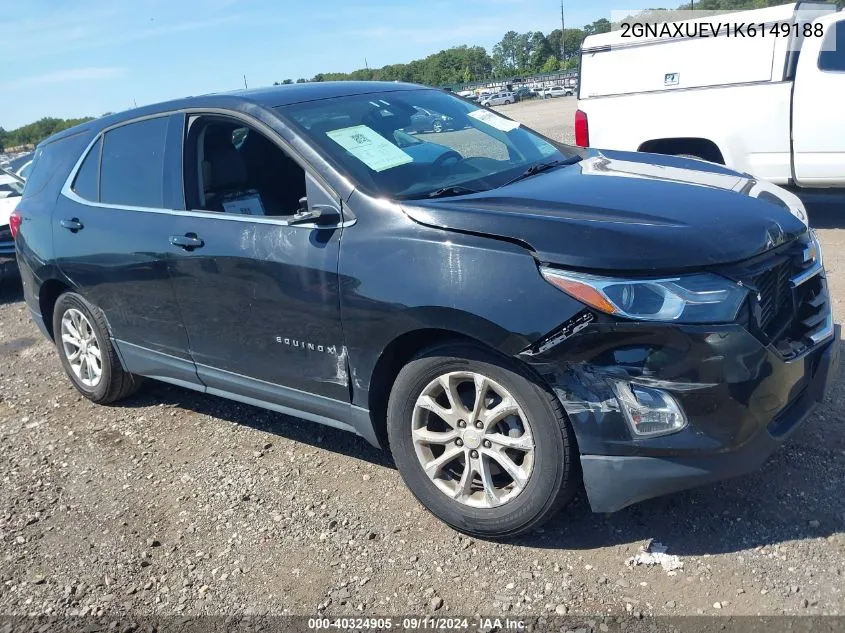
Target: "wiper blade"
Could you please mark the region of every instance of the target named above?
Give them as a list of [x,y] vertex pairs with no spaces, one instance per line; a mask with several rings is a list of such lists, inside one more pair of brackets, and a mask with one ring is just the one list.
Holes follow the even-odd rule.
[[480,191],[461,186],[449,186],[434,191],[426,195],[426,198],[437,198],[478,193]]
[[540,163],[533,165],[528,168],[521,174],[515,178],[505,183],[503,187],[554,168],[561,166],[574,164],[582,160],[580,156],[573,156],[569,158],[561,160],[556,160],[544,163]]

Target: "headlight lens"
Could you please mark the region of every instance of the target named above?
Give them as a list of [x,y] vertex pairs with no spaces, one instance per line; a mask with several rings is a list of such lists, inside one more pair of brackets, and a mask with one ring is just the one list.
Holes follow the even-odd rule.
[[642,437],[655,436],[673,433],[682,429],[686,426],[687,422],[685,415],[676,401],[668,392],[640,385],[615,380],[612,384],[616,396],[627,422],[635,435]]
[[703,273],[664,278],[642,279],[621,279],[564,271],[541,266],[541,273],[545,279],[563,291],[593,308],[605,313],[632,319],[652,321],[673,321],[685,323],[711,323],[730,322],[735,319],[747,295],[747,290],[738,284],[718,275]]

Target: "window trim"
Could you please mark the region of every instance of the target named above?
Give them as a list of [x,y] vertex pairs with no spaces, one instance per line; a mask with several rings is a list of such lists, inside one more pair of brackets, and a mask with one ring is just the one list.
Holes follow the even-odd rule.
[[[81,205],[107,209],[134,211],[170,215],[180,217],[211,218],[223,220],[285,226],[310,230],[346,228],[355,225],[357,220],[343,203],[341,196],[321,175],[315,171],[299,153],[274,130],[262,121],[239,112],[217,107],[188,107],[135,117],[121,121],[100,130],[88,144],[72,168],[60,192],[61,195]],[[238,119],[258,130],[276,144],[303,168],[340,206],[342,221],[336,225],[327,225],[312,223],[292,225],[281,216],[245,216],[200,210],[187,210],[152,207],[142,207],[90,201],[80,196],[73,190],[72,185],[82,164],[95,144],[108,132],[117,128],[155,118],[167,118],[175,114],[184,114],[186,119],[191,116],[218,115]],[[184,180],[184,174],[180,173],[180,178]],[[102,164],[102,151],[99,159]]]

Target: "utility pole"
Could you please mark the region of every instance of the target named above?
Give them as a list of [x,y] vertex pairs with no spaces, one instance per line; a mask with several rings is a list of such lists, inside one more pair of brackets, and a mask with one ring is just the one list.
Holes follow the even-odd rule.
[[248,89],[247,81],[246,76],[244,73],[243,77],[244,81],[244,85],[245,89]]
[[563,0],[561,0],[561,58],[564,62],[566,58],[565,55],[565,24],[564,5]]

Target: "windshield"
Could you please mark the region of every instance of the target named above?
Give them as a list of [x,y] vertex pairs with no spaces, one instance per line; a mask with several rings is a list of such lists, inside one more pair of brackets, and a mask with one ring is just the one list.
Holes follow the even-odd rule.
[[370,193],[396,199],[424,198],[436,192],[454,188],[455,195],[501,187],[532,167],[579,156],[576,149],[553,142],[496,113],[437,90],[419,89],[359,95],[281,106],[277,110],[314,144],[338,169]]

